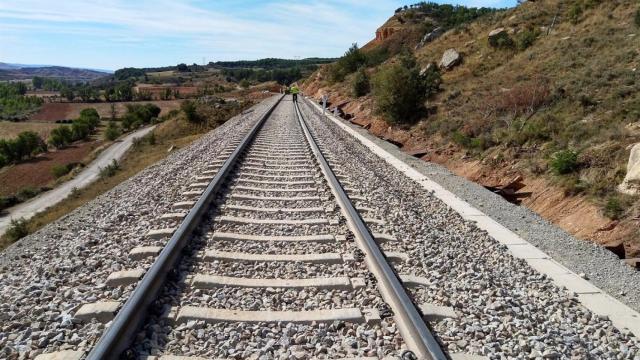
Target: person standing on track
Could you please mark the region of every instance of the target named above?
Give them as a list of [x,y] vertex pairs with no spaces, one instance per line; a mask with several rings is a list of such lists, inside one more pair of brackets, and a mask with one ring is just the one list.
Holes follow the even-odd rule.
[[300,91],[296,84],[293,84],[290,89],[290,91],[293,97],[293,101],[297,101],[297,96]]

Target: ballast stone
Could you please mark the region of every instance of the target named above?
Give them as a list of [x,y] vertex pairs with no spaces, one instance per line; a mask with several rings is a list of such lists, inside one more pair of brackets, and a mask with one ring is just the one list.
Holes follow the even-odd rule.
[[126,270],[115,272],[109,275],[106,281],[106,285],[112,287],[125,286],[136,282],[144,275],[145,271],[142,269],[134,269],[130,270]]
[[155,246],[144,246],[140,247],[137,247],[132,249],[129,254],[129,257],[134,260],[139,260],[143,259],[147,257],[156,256],[161,252],[162,248],[163,247]]
[[357,323],[363,323],[365,318],[361,311],[356,308],[348,308],[325,310],[303,311],[251,311],[220,309],[190,306],[184,306],[179,310],[176,321],[178,323],[183,323],[191,320],[202,321],[209,323],[229,322],[227,321],[252,323],[271,322],[320,323],[329,323],[335,321],[347,321]]
[[110,321],[114,318],[117,311],[120,306],[120,302],[110,301],[102,301],[104,302],[99,302],[87,304],[82,305],[78,311],[76,312],[75,317],[85,322],[89,322],[93,319],[95,319],[99,322],[106,323]]
[[41,354],[35,357],[35,360],[79,360],[84,356],[84,351],[64,350],[63,351],[59,351],[51,353]]

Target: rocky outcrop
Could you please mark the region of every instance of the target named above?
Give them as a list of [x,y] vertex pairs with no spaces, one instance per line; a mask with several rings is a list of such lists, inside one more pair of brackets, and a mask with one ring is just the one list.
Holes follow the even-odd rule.
[[456,66],[460,64],[462,60],[462,56],[454,49],[449,49],[444,52],[444,53],[440,62],[439,65],[442,69],[449,70]]
[[428,43],[436,39],[446,32],[445,31],[442,27],[438,27],[426,34],[424,36],[421,40],[416,46],[416,50],[422,47]]
[[640,142],[632,147],[627,167],[627,173],[622,183],[618,186],[618,190],[623,193],[631,195],[635,195],[640,193]]
[[376,30],[376,41],[382,41],[388,38],[389,37],[398,30],[399,29],[397,29],[393,27],[382,27]]

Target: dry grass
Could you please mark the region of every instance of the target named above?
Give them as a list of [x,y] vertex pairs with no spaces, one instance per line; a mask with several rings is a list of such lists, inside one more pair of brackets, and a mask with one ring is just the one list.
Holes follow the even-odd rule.
[[47,138],[52,129],[60,125],[57,124],[47,123],[25,122],[18,122],[0,121],[0,139],[14,138],[20,133],[26,131],[33,131],[39,134],[43,138]]
[[[583,0],[542,0],[527,3],[507,12],[486,17],[466,27],[453,30],[419,51],[418,56],[423,64],[439,60],[445,49],[454,48],[463,53],[464,61],[460,66],[443,74],[444,91],[438,96],[439,112],[429,120],[429,134],[440,134],[446,139],[461,129],[468,135],[491,140],[489,153],[501,152],[505,161],[540,162],[559,150],[572,149],[585,154],[599,154],[602,144],[614,139],[620,146],[608,150],[608,162],[586,163],[577,172],[581,180],[579,190],[587,192],[598,202],[613,193],[628,156],[627,146],[640,141],[640,132],[627,130],[629,124],[640,121],[640,82],[634,69],[640,65],[640,52],[637,47],[629,46],[638,30],[633,24],[633,15],[638,7],[637,2],[627,0],[605,1],[588,7]],[[495,49],[487,44],[487,34],[497,27],[506,27],[514,40],[520,32],[539,29],[540,33],[531,46],[521,51],[517,49]],[[584,10],[573,22],[569,17],[569,10],[575,2],[583,3]],[[542,76],[548,81],[546,86],[535,85]],[[546,33],[556,14],[557,18],[552,30]]]

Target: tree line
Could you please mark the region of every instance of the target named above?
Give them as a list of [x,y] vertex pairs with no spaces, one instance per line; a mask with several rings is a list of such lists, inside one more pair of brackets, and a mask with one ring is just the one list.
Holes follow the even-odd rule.
[[42,99],[32,96],[25,96],[28,87],[22,82],[13,82],[11,83],[0,83],[0,119],[16,121],[25,118],[29,112],[33,111],[41,105],[43,101]]
[[294,67],[296,68],[267,70],[261,69],[240,68],[236,69],[223,69],[222,73],[226,76],[228,81],[237,82],[242,82],[243,80],[260,82],[275,81],[280,84],[287,85],[293,83],[293,82],[302,78],[303,74],[300,68]]

